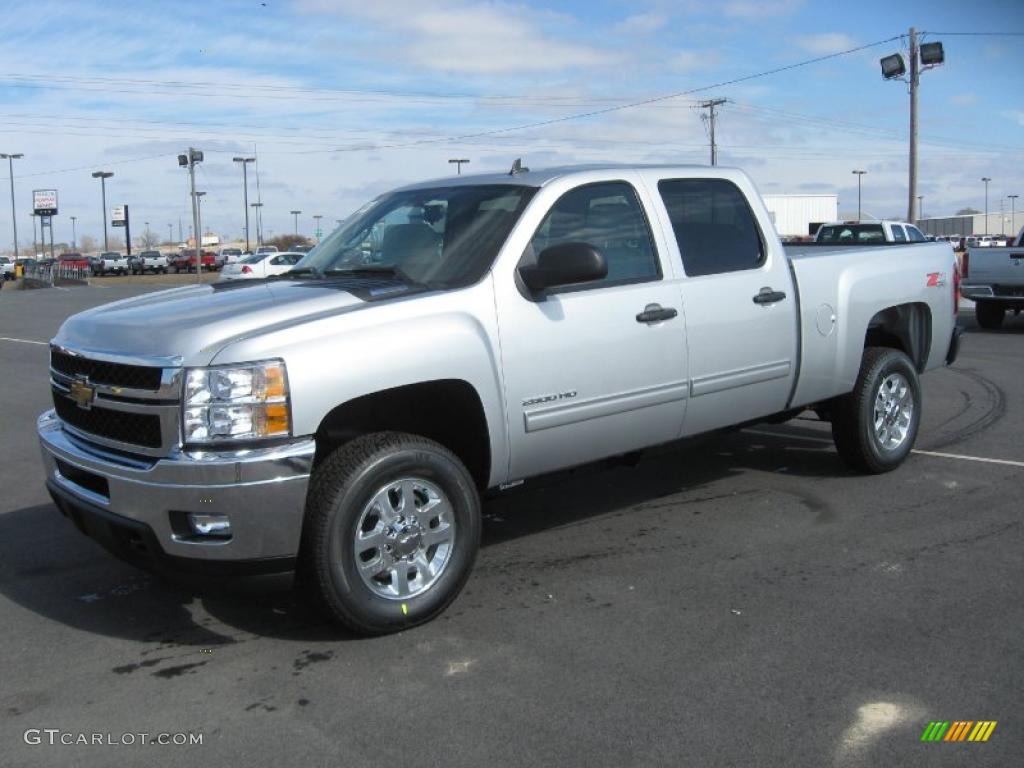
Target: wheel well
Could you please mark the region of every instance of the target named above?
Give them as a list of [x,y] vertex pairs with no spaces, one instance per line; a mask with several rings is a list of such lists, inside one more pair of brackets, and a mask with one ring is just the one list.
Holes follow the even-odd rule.
[[910,303],[887,308],[875,314],[868,325],[865,338],[865,346],[891,347],[903,351],[913,362],[918,372],[922,372],[926,366],[931,345],[931,316],[929,307],[925,304],[917,303]]
[[473,386],[462,380],[447,379],[420,383],[389,389],[359,397],[337,406],[324,417],[315,434],[317,448],[314,465],[318,464],[337,447],[361,435],[381,431],[396,431],[419,435],[436,441],[455,453],[466,466],[482,490],[486,487],[490,472],[490,442],[486,419],[481,401]]

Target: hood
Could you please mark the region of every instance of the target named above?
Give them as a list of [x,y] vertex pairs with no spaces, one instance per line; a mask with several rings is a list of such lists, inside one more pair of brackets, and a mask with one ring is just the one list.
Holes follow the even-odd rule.
[[[320,317],[343,313],[370,306],[374,291],[364,300],[338,285],[327,282],[301,280],[266,283],[205,285],[172,289],[114,302],[71,316],[61,327],[53,342],[76,350],[103,352],[118,356],[171,357],[179,365],[206,365],[224,346],[233,341]],[[409,295],[404,286],[394,284],[378,293],[383,297]]]

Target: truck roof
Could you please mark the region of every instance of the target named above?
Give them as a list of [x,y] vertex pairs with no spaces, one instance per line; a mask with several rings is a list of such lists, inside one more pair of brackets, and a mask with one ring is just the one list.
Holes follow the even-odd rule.
[[562,166],[539,169],[529,169],[511,176],[508,171],[440,177],[399,187],[400,191],[441,186],[448,186],[502,184],[516,184],[524,186],[541,187],[555,180],[570,176],[603,171],[657,170],[661,171],[684,172],[689,176],[698,171],[716,178],[728,177],[735,173],[743,173],[739,169],[723,166],[715,166],[713,170],[707,165],[625,164],[594,164]]

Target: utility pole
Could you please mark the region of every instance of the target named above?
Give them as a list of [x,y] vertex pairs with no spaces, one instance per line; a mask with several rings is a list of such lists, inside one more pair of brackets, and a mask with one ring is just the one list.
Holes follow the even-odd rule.
[[91,173],[93,178],[99,178],[101,183],[103,214],[104,230],[104,251],[109,251],[107,225],[107,211],[105,195],[105,179],[114,176],[113,172],[99,171]]
[[[173,241],[173,224],[168,222],[168,245]],[[180,225],[180,219],[179,222]]]
[[709,114],[707,118],[709,122],[710,152],[711,164],[713,166],[717,165],[717,149],[715,133],[716,115],[715,108],[726,103],[728,99],[721,98],[703,101],[699,103],[698,107],[702,109],[709,109]]
[[1019,231],[1016,226],[1015,213],[1015,201],[1019,196],[1016,194],[1012,194],[1007,196],[1009,197],[1011,204],[1011,235],[1015,235]]
[[183,242],[183,237],[182,220],[179,214],[178,221],[178,241],[179,243]]
[[989,194],[988,196],[989,183],[992,179],[989,177],[984,177],[981,179],[984,183],[985,187],[985,211],[984,228],[985,230],[983,234],[987,235],[990,234],[988,230],[989,228]]
[[14,246],[14,260],[18,261],[18,249],[15,202],[15,195],[13,173],[13,160],[23,158],[23,153],[0,153],[0,159],[8,159],[9,163],[9,175],[11,195],[12,222]]
[[918,209],[918,215],[919,219],[924,218],[923,209],[923,195],[917,195]]
[[243,194],[244,208],[246,251],[248,252],[250,248],[249,211],[249,206],[247,196],[247,167],[248,163],[255,162],[255,157],[234,157],[233,162],[241,163],[243,171]]
[[36,254],[38,253],[38,243],[36,235],[36,228],[35,219],[38,217],[34,211],[30,214],[32,218],[33,236],[33,250],[31,258],[36,258]]
[[250,207],[256,208],[257,230],[257,246],[262,245],[263,241],[262,236],[261,209],[264,203],[260,202],[255,202],[250,204]]
[[297,237],[298,232],[297,225],[297,217],[303,212],[300,210],[292,210],[290,211],[294,218],[294,233]]
[[864,170],[853,170],[852,173],[857,175],[858,185],[858,214],[857,219],[860,223],[862,217],[861,196],[861,184],[862,176],[868,172]]
[[909,78],[910,100],[909,179],[908,222],[916,222],[915,205],[917,194],[917,152],[918,130],[918,90],[920,75],[917,35],[916,29],[911,27],[909,31],[909,55],[910,61]]
[[320,221],[323,217],[318,214],[313,216],[316,223],[316,227],[315,232],[318,244],[321,239],[321,226]]
[[465,158],[455,158],[447,160],[449,164],[457,164],[457,175],[461,175],[461,165],[466,164],[470,162],[470,160]]
[[69,216],[72,223],[73,234],[72,243],[72,251],[75,251],[77,249],[76,244],[77,239],[76,236],[76,224],[77,216]]

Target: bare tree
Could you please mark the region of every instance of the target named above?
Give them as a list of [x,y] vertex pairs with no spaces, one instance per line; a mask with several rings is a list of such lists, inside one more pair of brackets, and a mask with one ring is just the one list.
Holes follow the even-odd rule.
[[98,249],[98,244],[96,238],[90,235],[84,235],[84,234],[79,237],[78,242],[79,251],[86,254],[97,251]]
[[136,238],[136,244],[139,248],[146,249],[152,249],[159,245],[161,241],[160,237],[154,232],[150,230],[146,230]]

